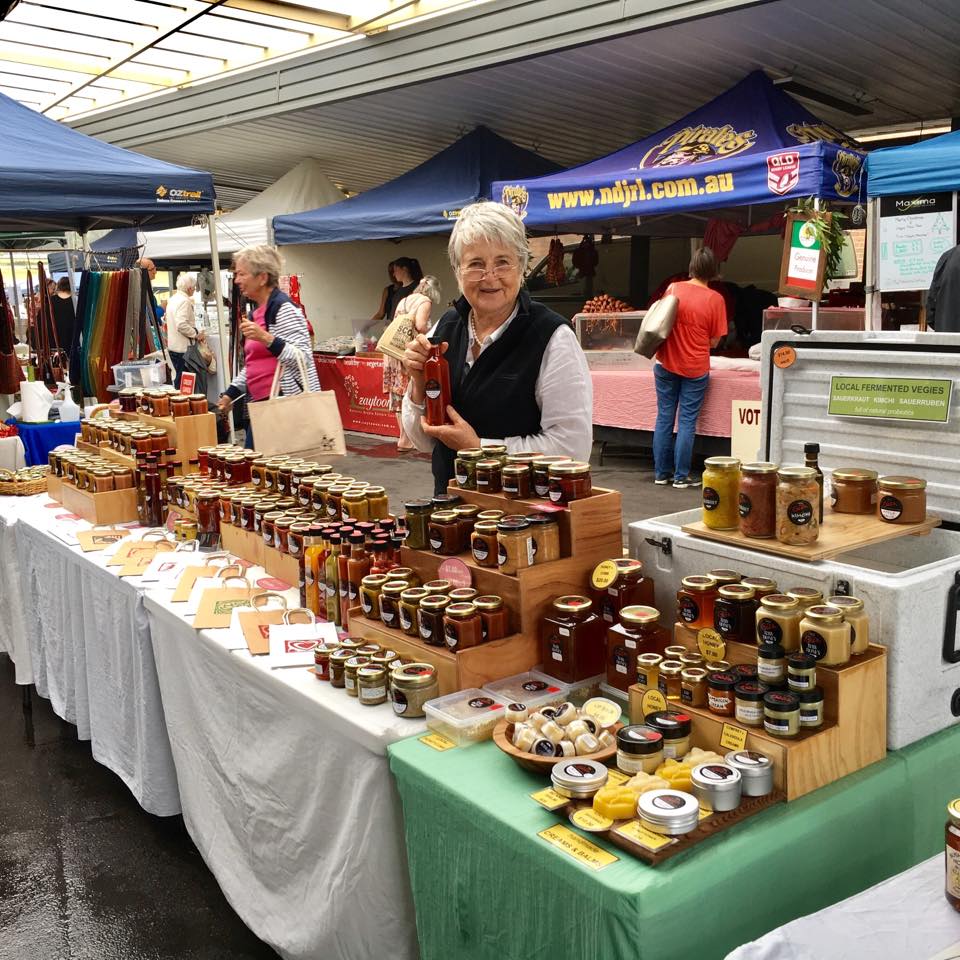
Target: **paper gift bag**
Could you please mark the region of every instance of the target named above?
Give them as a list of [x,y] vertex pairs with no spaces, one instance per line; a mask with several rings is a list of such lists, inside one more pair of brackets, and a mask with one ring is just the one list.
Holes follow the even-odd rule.
[[117,543],[125,537],[130,536],[130,531],[125,529],[95,527],[89,530],[78,531],[77,537],[83,553],[102,551],[107,547]]
[[288,667],[305,667],[314,665],[314,649],[318,643],[336,644],[337,633],[335,624],[314,622],[301,624],[285,623],[268,627],[269,641],[269,664],[272,669]]
[[150,545],[152,549],[148,552],[138,551],[129,555],[117,574],[121,577],[141,576],[148,569],[157,554],[173,553],[175,545],[166,543],[155,543]]
[[[269,626],[282,623],[286,608],[286,599],[282,594],[270,591],[255,594],[251,600],[251,609],[239,608],[233,611],[231,633],[239,633],[252,655],[263,655],[269,653]],[[276,607],[267,607],[271,603],[278,603]]]
[[405,349],[416,333],[413,315],[408,313],[397,313],[377,342],[376,350],[399,361],[403,361],[405,357]]
[[[244,577],[231,576],[217,580],[220,585],[203,590],[193,625],[195,629],[217,629],[228,628],[231,624],[233,610],[242,607],[249,607],[255,590]],[[230,586],[235,582],[240,582],[244,586]]]
[[189,602],[195,581],[200,577],[214,578],[220,568],[210,565],[204,566],[191,566],[184,569],[170,602]]
[[335,395],[332,391],[310,391],[304,362],[298,354],[298,361],[304,392],[290,396],[279,396],[281,366],[278,364],[268,399],[248,404],[248,412],[257,452],[267,455],[281,454],[313,460],[346,453],[344,433]]

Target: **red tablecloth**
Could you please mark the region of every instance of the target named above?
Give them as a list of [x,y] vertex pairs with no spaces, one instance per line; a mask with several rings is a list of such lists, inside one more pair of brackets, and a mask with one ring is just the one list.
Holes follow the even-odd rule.
[[376,435],[397,438],[399,434],[395,413],[388,409],[388,396],[382,392],[382,359],[379,355],[373,356],[337,357],[315,353],[314,358],[322,389],[335,391],[344,429]]
[[[593,421],[595,425],[637,430],[653,431],[657,412],[656,394],[652,370],[634,369],[615,370],[593,369],[591,373],[594,394]],[[703,407],[698,421],[697,434],[703,436],[729,437],[731,433],[731,401],[736,400],[761,400],[761,389],[759,371],[712,369]]]

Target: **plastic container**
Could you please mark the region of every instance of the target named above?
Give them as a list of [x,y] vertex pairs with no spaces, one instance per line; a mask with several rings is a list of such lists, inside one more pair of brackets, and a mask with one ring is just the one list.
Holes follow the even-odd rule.
[[447,737],[458,745],[472,743],[490,739],[495,726],[504,716],[505,707],[514,701],[504,699],[485,689],[471,688],[428,701],[424,707],[428,728]]
[[126,387],[153,386],[166,383],[167,368],[165,364],[144,360],[130,360],[112,366],[114,382],[117,386]]
[[490,682],[482,688],[505,703],[523,703],[531,713],[547,705],[559,704],[568,700],[571,689],[569,685],[538,671],[529,672]]

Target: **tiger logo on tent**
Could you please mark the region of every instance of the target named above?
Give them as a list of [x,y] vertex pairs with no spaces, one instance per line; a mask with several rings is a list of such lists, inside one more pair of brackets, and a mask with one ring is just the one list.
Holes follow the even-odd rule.
[[529,195],[526,187],[519,185],[507,185],[503,187],[501,197],[501,203],[509,207],[522,219],[526,217],[529,200]]

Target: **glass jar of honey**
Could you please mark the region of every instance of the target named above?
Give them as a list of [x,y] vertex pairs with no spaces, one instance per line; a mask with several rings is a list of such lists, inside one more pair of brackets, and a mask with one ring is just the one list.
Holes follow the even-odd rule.
[[587,498],[592,495],[592,477],[589,463],[573,461],[552,464],[548,467],[549,481],[549,497],[551,502],[564,505],[574,501]]
[[533,492],[536,497],[548,500],[550,491],[549,468],[558,463],[570,462],[570,458],[561,456],[538,456],[533,459],[531,468],[532,472],[532,482]]
[[555,515],[544,513],[534,513],[527,517],[530,525],[529,532],[532,541],[534,564],[539,564],[559,559],[561,555],[559,522]]
[[799,649],[801,611],[799,602],[796,598],[781,594],[770,594],[762,599],[756,613],[756,639],[758,644],[769,643],[776,643],[781,645],[787,654]]
[[714,607],[714,629],[727,641],[733,641],[754,645],[756,633],[755,617],[757,607],[753,589],[742,584],[730,584],[719,588]]
[[681,588],[677,593],[677,613],[679,621],[691,629],[713,628],[714,618],[714,605],[717,595],[717,582],[713,577],[696,575],[683,578],[681,582]]
[[441,594],[432,594],[423,598],[418,605],[417,618],[420,637],[425,643],[435,646],[445,646],[444,629],[444,617],[446,609],[450,603],[449,597]]
[[743,577],[740,582],[744,585],[751,587],[754,591],[755,597],[759,603],[765,596],[778,593],[778,587],[776,581],[766,577],[756,576],[754,577]]
[[903,524],[922,523],[926,518],[926,479],[904,476],[884,476],[878,482],[878,491],[877,514],[878,518],[888,523]]
[[867,652],[870,640],[869,618],[864,609],[864,602],[857,598],[849,596],[834,596],[827,599],[827,604],[838,608],[843,612],[844,620],[851,626],[851,656],[860,656]]
[[587,597],[571,595],[557,598],[548,612],[541,619],[540,630],[541,660],[546,673],[565,682],[574,682],[604,673],[604,664],[606,651],[604,622],[592,610],[592,601]]
[[644,652],[658,652],[663,646],[668,634],[658,625],[659,613],[653,606],[631,605],[618,611],[618,622],[606,630],[606,676],[609,685],[625,691],[636,681],[638,670],[637,657]]
[[784,591],[785,594],[797,600],[802,614],[807,608],[816,605],[823,604],[824,600],[822,592],[816,588],[800,587],[793,587]]
[[658,688],[659,674],[659,667],[665,657],[657,653],[639,653],[636,658],[636,682],[640,685],[649,688]]
[[844,620],[843,611],[839,608],[827,605],[815,605],[806,610],[800,623],[800,648],[804,654],[825,666],[838,666],[849,662],[851,655],[851,625]]
[[418,612],[420,602],[426,597],[430,595],[428,590],[423,587],[410,587],[401,593],[398,609],[399,627],[405,635],[415,637],[419,636]]
[[473,603],[480,615],[482,628],[482,638],[484,642],[501,639],[509,635],[509,616],[502,597],[491,595],[485,595],[474,598]]
[[456,651],[477,645],[483,642],[482,624],[479,612],[473,603],[449,603],[446,608],[444,618],[444,637],[447,648]]
[[686,706],[702,707],[706,705],[707,695],[707,670],[702,667],[688,667],[681,672],[681,702]]
[[831,496],[833,512],[869,515],[875,513],[878,496],[878,471],[853,467],[843,467],[832,470],[831,479]]
[[[591,580],[591,596],[594,601],[594,607],[605,622],[611,624],[618,622],[620,612],[624,607],[640,605],[650,607],[654,606],[654,581],[644,575],[642,562],[635,559],[620,557],[601,565],[604,569],[599,577],[596,569]],[[603,575],[611,562],[614,579],[609,583],[609,577]]]
[[483,451],[477,448],[458,450],[454,466],[454,474],[457,484],[461,489],[476,490],[476,463],[480,460],[485,458]]
[[457,514],[452,510],[443,510],[432,513],[428,525],[429,546],[433,552],[442,555],[457,555],[460,551],[460,533]]
[[680,701],[683,665],[679,660],[663,660],[659,665],[658,688],[665,698],[669,701]]
[[534,562],[532,540],[530,536],[530,522],[526,517],[516,516],[507,516],[497,523],[497,551],[499,569],[501,573],[513,575],[520,569],[532,566]]

